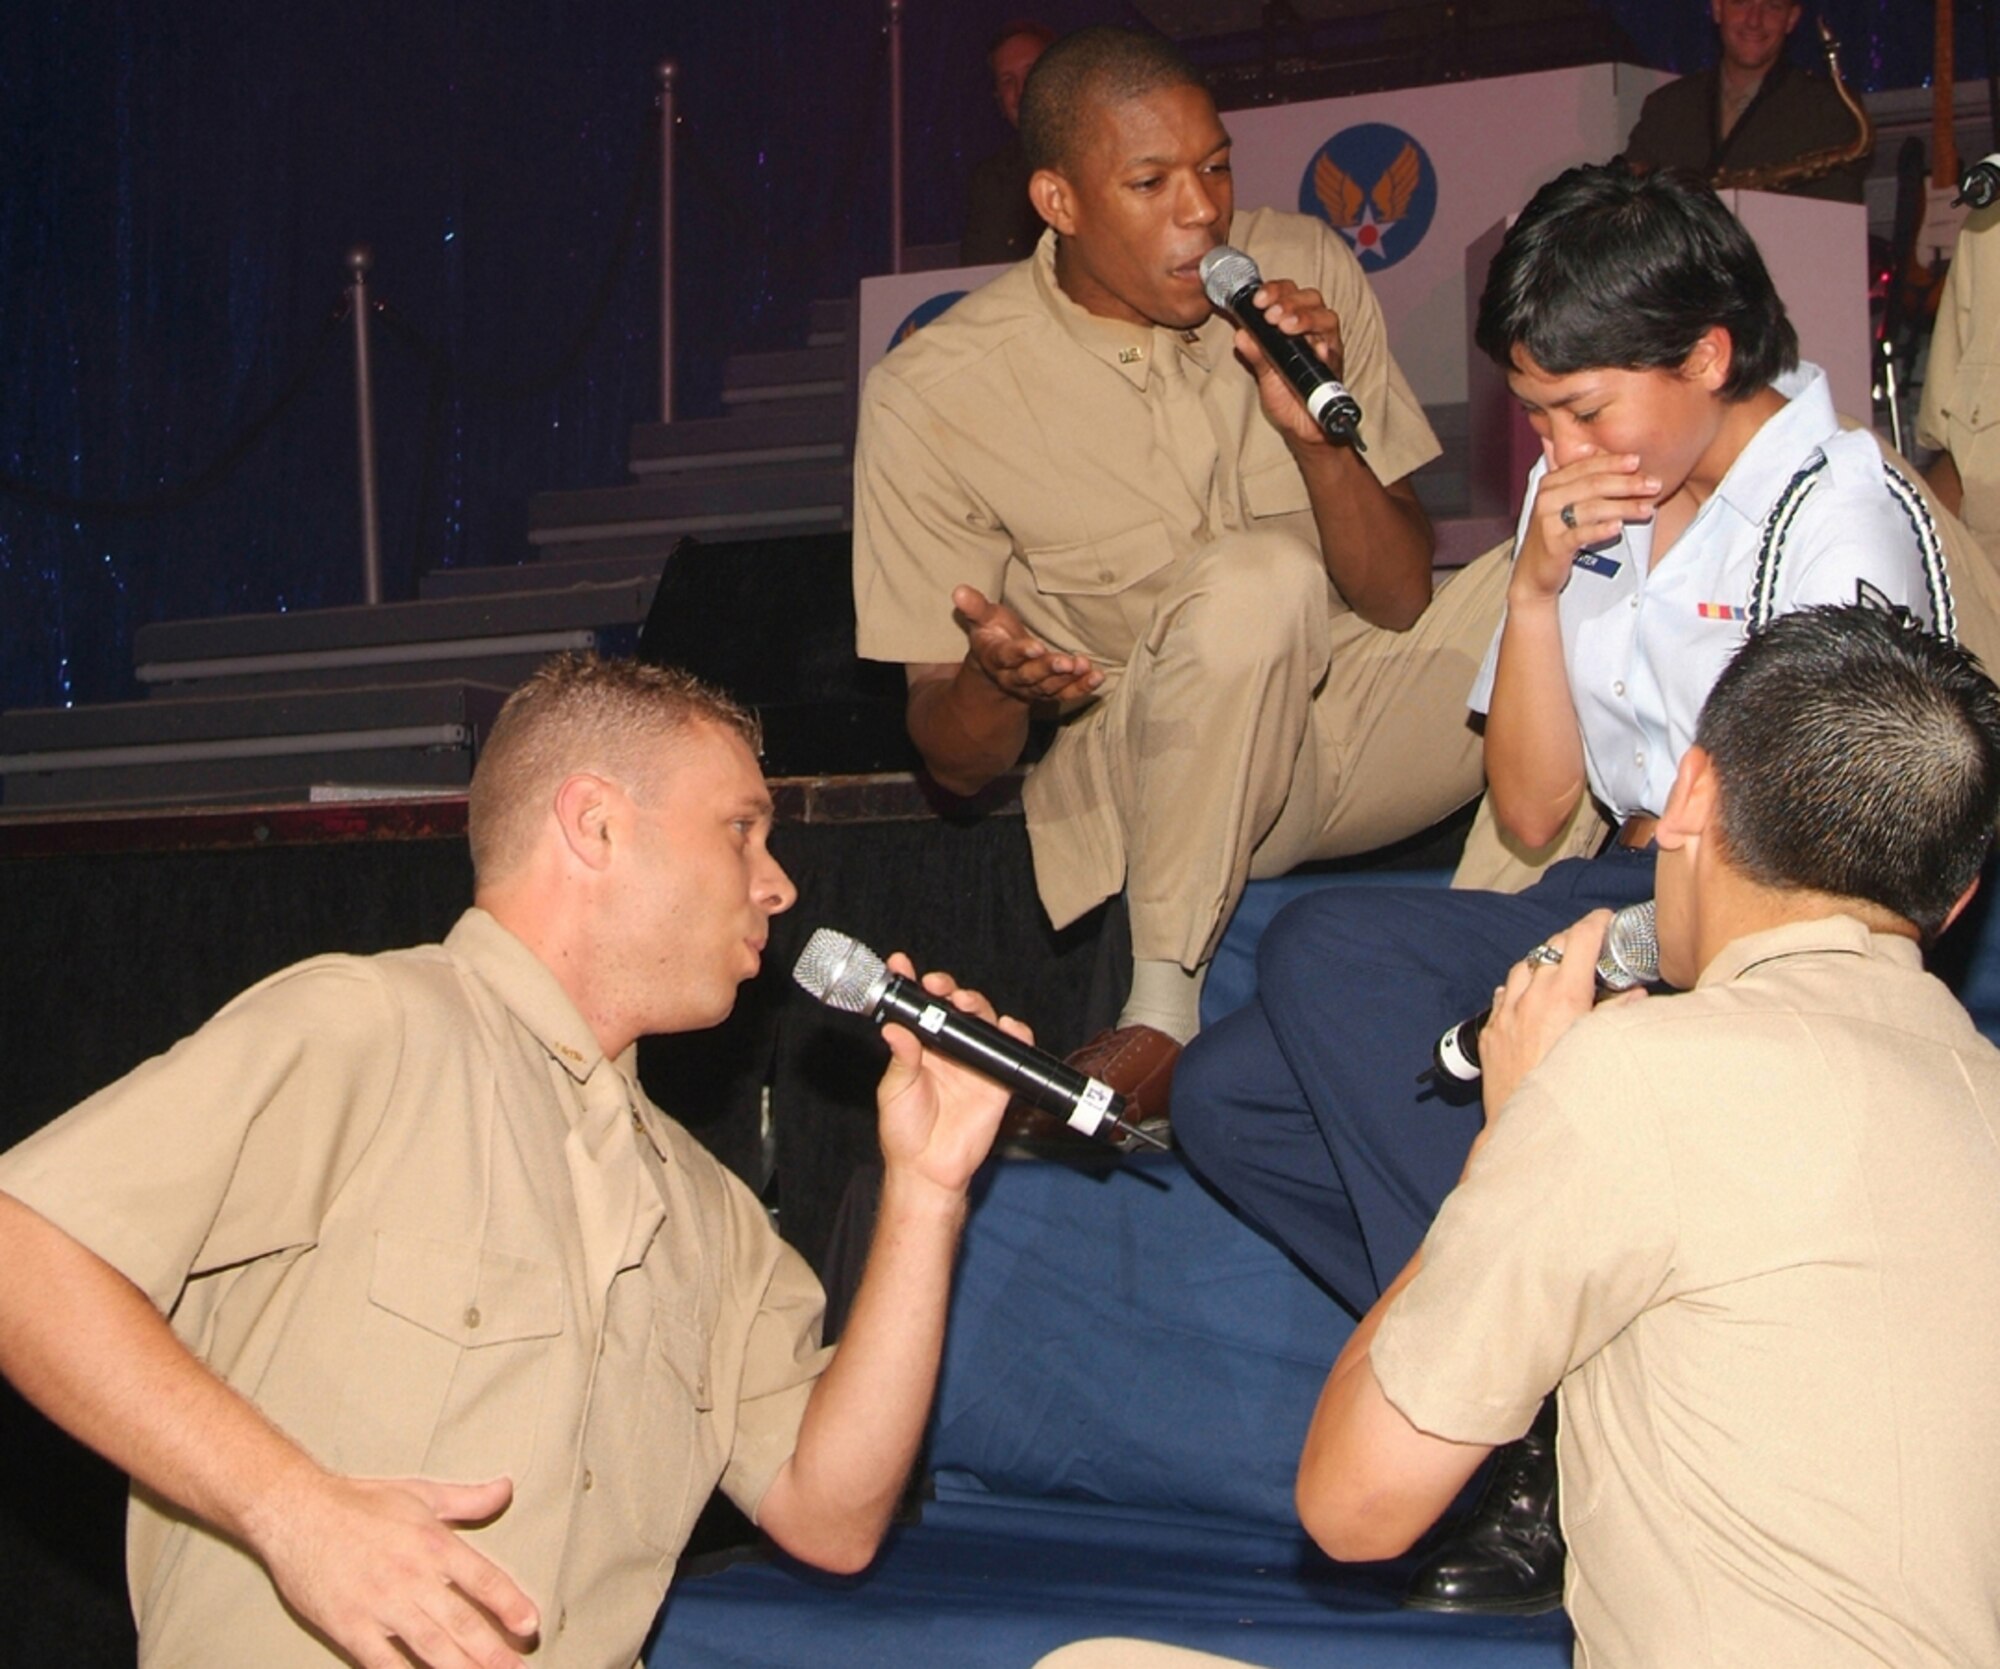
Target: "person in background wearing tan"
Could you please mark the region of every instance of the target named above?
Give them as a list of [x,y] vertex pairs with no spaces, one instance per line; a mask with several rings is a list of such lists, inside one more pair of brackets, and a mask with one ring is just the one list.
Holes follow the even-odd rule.
[[[911,1465],[930,1404],[967,1181],[991,1144],[1005,1093],[930,1054],[897,1027],[878,1099],[886,1184],[869,1267],[837,1352],[820,1347],[821,1289],[753,1196],[648,1099],[633,1077],[636,1038],[718,1024],[796,892],[766,846],[772,815],[752,717],[682,673],[574,655],[551,662],[509,700],[479,757],[468,805],[476,900],[441,946],[301,963],[252,988],[195,1034],[0,1157],[0,1371],[49,1416],[133,1476],[127,1563],[143,1665],[485,1669],[623,1669],[635,1661],[693,1521],[718,1483],[779,1545],[812,1564],[853,1572],[871,1559]],[[991,1007],[934,973],[926,987],[983,1016]]]
[[2000,231],[2000,205],[1968,214],[1957,237],[1932,336],[1917,429],[1919,443],[1942,450],[1925,476],[1939,500],[1960,518],[1987,549],[2000,553]]

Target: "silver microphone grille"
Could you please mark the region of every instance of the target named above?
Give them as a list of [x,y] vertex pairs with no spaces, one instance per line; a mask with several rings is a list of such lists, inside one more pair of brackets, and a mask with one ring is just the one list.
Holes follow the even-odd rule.
[[1618,992],[1659,979],[1659,957],[1654,900],[1618,909],[1611,919],[1597,966],[1599,979],[1608,988]]
[[1214,305],[1226,308],[1230,299],[1246,287],[1254,289],[1261,284],[1261,274],[1254,260],[1233,246],[1219,245],[1203,256],[1198,267],[1206,294]]
[[794,966],[794,978],[807,992],[833,1008],[852,1013],[867,1013],[886,978],[886,967],[879,957],[852,937],[824,927],[813,932]]

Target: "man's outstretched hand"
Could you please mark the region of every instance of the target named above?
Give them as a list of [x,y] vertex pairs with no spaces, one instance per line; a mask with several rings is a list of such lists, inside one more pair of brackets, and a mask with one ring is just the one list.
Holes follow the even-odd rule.
[[975,587],[960,585],[951,593],[955,614],[967,637],[969,653],[980,671],[1003,693],[1026,704],[1083,700],[1096,693],[1104,677],[1086,656],[1051,650],[1027,630],[1017,613],[1004,604],[990,601]]

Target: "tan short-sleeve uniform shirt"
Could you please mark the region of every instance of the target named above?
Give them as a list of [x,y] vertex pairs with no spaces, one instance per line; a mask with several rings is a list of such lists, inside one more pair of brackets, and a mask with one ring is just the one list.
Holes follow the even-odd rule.
[[1988,549],[2000,544],[2000,206],[1973,212],[1958,239],[1932,335],[1917,429],[1920,443],[1951,451],[1964,488],[1960,517]]
[[1567,1596],[1581,1666],[1820,1668],[2000,1663],[2000,1427],[1989,1406],[2000,1369],[2000,1132],[2000,1058],[1908,942],[1838,916],[1744,937],[1719,955],[1691,994],[1596,1012],[1569,1032],[1519,1090],[1425,1241],[1423,1268],[1384,1319],[1371,1356],[1386,1396],[1422,1430],[1461,1442],[1498,1443],[1522,1434],[1547,1390],[1560,1382],[1562,1511],[1571,1554]]
[[[1154,604],[1192,553],[1224,533],[1279,526],[1318,546],[1303,480],[1281,436],[1261,412],[1254,380],[1233,356],[1233,326],[1218,314],[1190,333],[1103,320],[1074,304],[1055,281],[1053,232],[1028,259],[969,295],[878,362],[864,388],[856,457],[855,581],[860,655],[904,664],[959,661],[966,643],[951,614],[951,588],[965,583],[1009,604],[1049,644],[1089,654],[1115,677],[1152,618]],[[1388,346],[1379,307],[1354,256],[1334,231],[1310,217],[1267,209],[1236,215],[1231,238],[1270,276],[1318,290],[1342,320],[1343,380],[1362,406],[1367,461],[1384,483],[1398,481],[1440,450]],[[1148,393],[1159,376],[1184,378],[1198,397],[1200,418]],[[1345,612],[1330,584],[1329,608]]]
[[[536,1599],[544,1624],[537,1664],[630,1669],[694,1520],[717,1481],[751,1514],[792,1448],[811,1386],[824,1365],[817,1280],[772,1231],[759,1204],[632,1083],[632,1059],[607,1060],[550,972],[489,915],[469,910],[444,943],[372,958],[324,957],[295,966],[243,994],[197,1033],[0,1157],[0,1184],[140,1285],[196,1353],[329,1469],[355,1475],[514,1480],[514,1502],[494,1523],[465,1533]],[[317,1666],[339,1661],[288,1617],[261,1567],[231,1544],[135,1491],[128,1529],[128,1569],[145,1665]],[[591,1095],[606,1090],[626,1100],[641,1186],[626,1153],[616,1154],[626,1187],[589,1191],[569,1136]],[[620,1223],[583,1233],[578,1196],[624,1200]]]

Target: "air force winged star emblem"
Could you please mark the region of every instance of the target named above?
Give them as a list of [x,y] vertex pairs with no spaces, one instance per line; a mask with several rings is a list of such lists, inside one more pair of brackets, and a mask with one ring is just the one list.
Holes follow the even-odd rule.
[[1377,123],[1354,126],[1334,136],[1316,153],[1301,184],[1300,208],[1319,215],[1342,233],[1368,270],[1379,270],[1400,261],[1420,243],[1435,212],[1437,185],[1434,169],[1422,147],[1403,130]]

